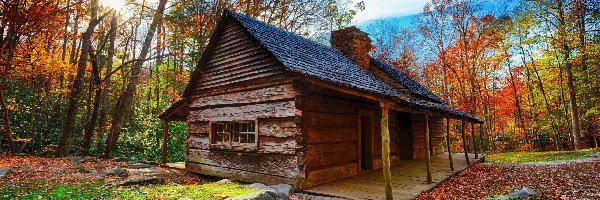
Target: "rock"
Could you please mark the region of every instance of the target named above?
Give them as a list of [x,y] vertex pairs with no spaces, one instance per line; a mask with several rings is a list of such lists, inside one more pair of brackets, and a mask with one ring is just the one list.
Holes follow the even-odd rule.
[[141,163],[132,163],[134,164],[129,164],[128,167],[134,169],[149,168],[155,167],[157,166],[149,164]]
[[181,197],[183,198],[179,198],[178,200],[193,200],[191,198],[185,197]]
[[117,184],[116,185],[116,186],[120,186],[139,185],[153,185],[161,183],[165,182],[164,181],[162,178],[154,177],[142,177],[140,178],[131,178]]
[[99,172],[95,172],[94,175],[99,176],[117,176],[124,177],[128,176],[128,172],[126,169],[120,168],[113,168],[115,169],[110,169]]
[[75,170],[79,173],[90,173],[91,171],[84,168],[80,168],[82,167],[78,168]]
[[291,186],[286,184],[279,184],[271,186],[267,186],[261,183],[254,183],[248,186],[258,190],[263,191],[268,191],[277,196],[276,200],[277,199],[281,199],[288,200],[293,192],[293,190]]
[[81,157],[72,157],[70,161],[70,162],[72,165],[76,165],[81,164],[85,162],[85,159]]
[[278,195],[284,196],[288,198],[293,194],[293,189],[291,185],[285,184],[279,184],[270,186],[269,187],[275,190]]
[[217,183],[226,184],[234,184],[234,182],[228,179],[223,179],[218,181],[217,182]]
[[537,195],[537,193],[533,190],[527,187],[523,187],[523,188],[512,193],[507,195],[497,196],[499,197],[494,197],[493,199],[505,200],[512,199],[525,199],[528,197]]
[[5,177],[9,174],[10,174],[11,171],[10,168],[4,167],[0,167],[0,178],[4,178]]
[[523,188],[508,195],[509,198],[523,198],[536,195],[537,193],[533,190],[527,187],[523,187]]
[[600,152],[591,152],[589,155],[589,157],[600,157]]
[[272,191],[262,190],[261,191],[253,193],[242,195],[234,197],[227,198],[227,200],[281,200],[282,198],[278,197],[280,196],[276,194]]
[[26,172],[30,172],[34,170],[33,169],[31,166],[19,166],[15,169],[18,171]]

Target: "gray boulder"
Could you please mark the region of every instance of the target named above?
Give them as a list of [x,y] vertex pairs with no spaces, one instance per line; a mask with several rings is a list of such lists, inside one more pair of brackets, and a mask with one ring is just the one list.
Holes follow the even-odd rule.
[[117,176],[124,177],[128,176],[128,170],[121,168],[113,168],[115,169],[110,169],[98,172],[93,173],[93,175],[100,176]]
[[494,199],[502,200],[515,199],[524,199],[528,197],[537,195],[537,193],[533,190],[527,187],[523,187],[523,188],[507,195],[504,195],[493,198]]
[[[269,193],[270,194],[275,194],[277,199],[287,200],[290,199],[290,195],[294,192],[291,186],[286,184],[279,184],[271,186],[267,186],[261,183],[254,183],[250,185],[249,186],[260,191],[265,191]],[[263,196],[265,195],[264,193]]]
[[234,182],[228,179],[223,179],[218,181],[217,182],[217,183],[226,184],[234,184]]
[[81,157],[72,157],[70,161],[70,162],[72,165],[76,165],[81,164],[85,162],[85,159]]
[[157,166],[149,164],[143,163],[133,163],[128,165],[128,168],[135,169],[150,168],[155,167]]
[[131,178],[117,184],[115,185],[120,186],[139,185],[154,185],[159,184],[164,182],[164,179],[156,177],[142,177],[140,178]]
[[234,197],[227,198],[227,200],[279,200],[283,199],[281,198],[275,193],[271,191],[263,190],[261,190],[261,191],[243,195],[238,196]]
[[5,177],[9,174],[10,174],[11,171],[10,168],[4,167],[0,167],[0,178],[4,178]]
[[31,166],[19,166],[15,169],[18,171],[26,172],[30,172],[34,170],[33,169]]

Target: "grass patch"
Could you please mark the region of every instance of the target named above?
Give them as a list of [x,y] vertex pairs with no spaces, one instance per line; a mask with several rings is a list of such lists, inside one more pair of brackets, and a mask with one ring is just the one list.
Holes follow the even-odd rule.
[[87,183],[84,182],[72,184],[66,184],[49,181],[31,181],[29,182],[23,182],[12,185],[5,186],[0,188],[0,199],[20,199],[24,200],[35,199],[107,199],[111,193],[111,188],[102,188],[102,181]]
[[493,163],[519,163],[538,162],[542,162],[562,160],[571,160],[581,158],[587,156],[591,152],[596,151],[600,151],[600,149],[582,149],[584,150],[570,151],[558,151],[536,152],[512,152],[496,154],[488,155],[486,157],[486,161]]
[[237,184],[215,183],[207,183],[209,184],[197,185],[161,185],[137,189],[139,188],[119,188],[118,196],[122,199],[179,199],[185,197],[192,199],[221,199],[225,197],[231,197],[255,192],[258,191],[245,185]]
[[0,187],[0,200],[18,199],[22,200],[45,199],[73,200],[86,199],[179,199],[185,197],[192,199],[222,199],[225,197],[231,197],[256,192],[256,190],[245,185],[234,183],[210,183],[199,185],[173,185],[169,184],[146,187],[103,187],[103,181],[90,182],[82,182],[71,184],[67,184],[50,181],[44,181],[30,180],[30,181],[17,183]]

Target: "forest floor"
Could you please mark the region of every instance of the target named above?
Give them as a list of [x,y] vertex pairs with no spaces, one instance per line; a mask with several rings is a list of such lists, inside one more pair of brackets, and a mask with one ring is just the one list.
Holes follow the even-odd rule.
[[[244,184],[232,182],[221,182],[216,178],[194,175],[181,170],[142,163],[90,157],[80,158],[57,158],[26,156],[9,156],[0,154],[0,199],[179,199],[183,198],[196,199],[220,199],[255,192],[255,190]],[[479,199],[499,197],[527,187],[535,191],[537,199],[600,199],[600,153],[600,149],[583,151],[531,153],[513,153],[490,155],[485,159],[489,162],[476,164],[461,172],[429,191],[420,194],[416,199]],[[128,185],[127,180],[147,181],[140,185]],[[10,169],[9,173],[3,177],[2,170]],[[126,174],[114,169],[127,169]],[[158,177],[159,179],[142,179],[148,177]]]
[[526,187],[536,192],[536,195],[531,196],[532,199],[600,199],[600,149],[589,149],[581,151],[528,152],[518,153],[507,153],[486,156],[486,162],[473,165],[429,191],[420,194],[414,199],[476,199],[495,198],[515,192]]
[[[26,156],[9,156],[0,154],[0,199],[178,199],[182,198],[197,199],[220,199],[254,192],[255,190],[245,185],[232,182],[214,182],[219,179],[200,176],[176,169],[137,162],[130,162],[89,157],[83,158],[57,158]],[[8,174],[2,177],[2,168],[11,170]],[[140,182],[133,186],[132,180]]]

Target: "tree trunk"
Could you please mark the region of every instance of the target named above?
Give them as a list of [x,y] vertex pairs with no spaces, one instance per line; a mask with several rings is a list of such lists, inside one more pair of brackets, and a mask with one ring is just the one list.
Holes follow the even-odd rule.
[[73,134],[73,124],[75,120],[75,116],[79,107],[79,98],[81,91],[83,88],[83,78],[85,74],[85,70],[87,62],[88,57],[88,53],[90,49],[91,45],[91,39],[93,32],[95,28],[103,18],[111,12],[110,10],[100,18],[91,20],[86,30],[83,35],[82,40],[81,54],[80,55],[76,76],[73,82],[71,90],[69,97],[69,104],[63,126],[63,130],[59,144],[57,152],[59,156],[64,156],[67,152],[71,138]]
[[14,152],[15,151],[15,147],[14,142],[12,136],[12,132],[10,123],[10,119],[8,113],[8,109],[4,99],[4,91],[3,86],[1,87],[0,88],[0,103],[2,107],[2,116],[4,125],[3,126],[3,131],[4,137],[7,141],[9,146],[9,150],[10,152]]
[[109,135],[106,142],[106,147],[104,153],[104,157],[109,157],[113,149],[115,144],[118,140],[121,128],[125,122],[127,116],[133,112],[132,109],[133,99],[135,95],[137,87],[139,75],[141,70],[141,68],[150,49],[151,43],[154,36],[154,31],[156,30],[158,23],[162,18],[167,0],[160,0],[158,7],[149,28],[141,50],[137,60],[133,65],[130,74],[131,76],[124,92],[119,98],[115,107],[114,114],[112,120],[112,124]]
[[116,30],[116,16],[114,12],[112,15],[110,27],[111,31],[109,35],[109,46],[107,60],[106,65],[106,71],[107,73],[105,78],[104,87],[101,98],[101,103],[100,116],[98,126],[101,128],[105,126],[107,109],[108,107],[108,93],[110,89],[111,85],[111,81],[109,77],[112,74],[109,74],[112,70],[114,54],[115,50]]

